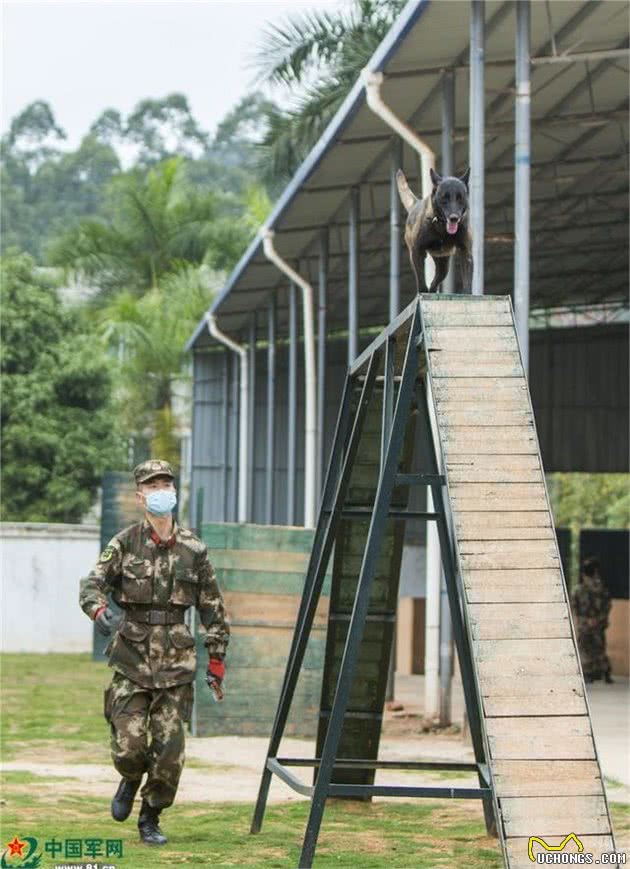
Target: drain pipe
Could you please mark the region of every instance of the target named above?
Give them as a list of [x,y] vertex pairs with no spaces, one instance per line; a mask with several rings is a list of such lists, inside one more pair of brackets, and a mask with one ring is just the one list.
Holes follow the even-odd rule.
[[238,522],[243,523],[247,522],[248,507],[247,500],[248,457],[248,395],[249,389],[248,370],[247,347],[237,343],[219,329],[216,323],[216,317],[207,311],[205,317],[210,335],[234,352],[238,353],[240,357],[240,396],[239,400],[240,410],[239,437],[239,479],[238,502]]
[[[381,72],[375,72],[365,68],[360,75],[365,86],[367,103],[371,110],[419,154],[421,165],[421,189],[420,193],[422,198],[430,196],[433,186],[430,174],[431,169],[435,170],[436,160],[434,151],[416,132],[397,116],[384,102],[381,95],[381,88],[385,75]],[[434,276],[434,265],[431,257],[425,257],[425,281],[428,287]]]
[[[440,716],[440,607],[441,561],[437,523],[428,521],[426,541],[426,605],[425,628],[425,678],[424,717],[432,720]],[[371,110],[419,154],[421,165],[421,198],[430,196],[433,186],[429,171],[435,168],[435,154],[428,144],[384,103],[380,93],[384,78],[383,72],[373,72],[366,68],[361,75],[366,91],[366,101]],[[424,274],[427,288],[432,281],[435,271],[432,258],[427,256],[425,260]],[[436,428],[432,402],[427,384],[428,407],[432,429]],[[434,511],[431,491],[427,486],[427,511]]]
[[302,290],[304,346],[305,390],[305,471],[304,500],[304,528],[315,528],[316,496],[315,478],[316,470],[316,379],[313,300],[313,287],[292,268],[275,250],[273,242],[274,234],[272,230],[266,230],[263,236],[263,247],[266,257],[282,272]]

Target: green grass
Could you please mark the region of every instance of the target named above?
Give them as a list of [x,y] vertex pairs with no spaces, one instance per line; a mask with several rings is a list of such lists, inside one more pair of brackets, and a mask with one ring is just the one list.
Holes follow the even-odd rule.
[[[0,839],[4,844],[15,836],[36,836],[41,851],[48,840],[97,838],[123,840],[123,858],[94,857],[94,861],[115,863],[118,869],[157,869],[181,865],[209,867],[296,867],[307,819],[308,804],[303,802],[268,806],[262,833],[253,837],[249,832],[253,805],[217,803],[177,803],[163,814],[162,827],[170,841],[164,849],[150,849],[140,844],[133,816],[123,825],[111,820],[108,799],[71,794],[65,777],[44,778],[25,771],[10,771],[0,777],[2,800]],[[479,802],[459,801],[366,804],[332,800],[327,805],[316,855],[316,867],[389,867],[493,869],[502,865],[497,841],[486,836]],[[109,764],[109,731],[102,714],[102,692],[112,675],[104,663],[93,663],[89,655],[6,655],[0,655],[0,673],[2,690],[0,728],[2,757],[99,764]],[[619,845],[626,845],[630,836],[630,811],[627,806],[612,805],[613,819]],[[45,855],[40,869],[48,869],[65,858]],[[205,761],[189,758],[188,765],[203,770]],[[453,777],[453,773],[440,772],[438,778]]]
[[[2,786],[5,797],[0,832],[4,843],[15,836],[36,836],[43,851],[45,841],[88,838],[123,839],[123,857],[113,860],[119,869],[156,869],[174,865],[203,866],[296,867],[309,808],[306,803],[275,805],[268,807],[262,832],[256,836],[249,834],[253,806],[238,804],[180,804],[164,812],[161,825],[169,840],[168,845],[160,849],[150,849],[140,843],[133,816],[124,824],[118,824],[109,817],[109,801],[86,797],[64,797],[61,785],[58,797],[37,787],[35,783],[9,773],[3,777]],[[316,866],[402,867],[420,869],[460,866],[481,869],[502,866],[496,842],[486,837],[481,817],[471,817],[471,807],[452,804],[448,813],[436,804],[356,805],[334,801],[327,807],[317,850]],[[53,863],[47,854],[42,869]]]
[[[104,662],[93,662],[89,654],[45,654],[0,654],[0,677],[2,689],[2,701],[0,717],[0,749],[3,759],[10,760],[24,742],[33,747],[40,743],[54,741],[60,748],[83,758],[92,745],[107,744],[108,728],[103,716],[103,690],[111,679],[112,671]],[[109,752],[101,753],[101,759],[92,762],[107,762]]]

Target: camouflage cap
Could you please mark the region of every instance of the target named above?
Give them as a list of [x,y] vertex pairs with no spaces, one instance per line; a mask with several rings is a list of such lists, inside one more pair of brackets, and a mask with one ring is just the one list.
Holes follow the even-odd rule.
[[174,479],[174,474],[171,466],[168,462],[161,460],[151,459],[137,465],[133,472],[134,477],[137,485],[144,483],[153,478],[159,476],[167,476]]

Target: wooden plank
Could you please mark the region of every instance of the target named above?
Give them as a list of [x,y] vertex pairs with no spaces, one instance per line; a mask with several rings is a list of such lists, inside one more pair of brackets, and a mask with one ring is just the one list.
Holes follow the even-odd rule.
[[458,409],[445,408],[440,404],[437,415],[440,426],[445,428],[455,425],[490,427],[499,426],[528,425],[533,423],[533,415],[527,408],[509,408],[481,409],[476,405],[466,408],[459,407]]
[[[496,695],[483,695],[482,700],[484,715],[488,717],[504,717],[523,716],[532,712],[532,697],[535,696],[535,711],[545,716],[558,715],[587,715],[587,708],[585,698],[558,686],[554,691],[541,694],[534,686],[532,695],[514,695],[507,693]],[[563,676],[562,683],[566,681],[569,677]],[[536,677],[534,681],[538,682],[540,677]]]
[[479,587],[486,586],[504,585],[527,588],[537,584],[562,584],[562,577],[558,568],[548,569],[527,569],[515,567],[508,569],[495,570],[483,569],[462,569],[462,576],[466,584]]
[[547,639],[539,641],[512,639],[507,639],[499,641],[482,640],[475,642],[476,654],[478,662],[493,661],[501,659],[516,661],[522,659],[537,658],[543,655],[551,662],[554,658],[559,659],[569,656],[575,658],[575,651],[572,639]]
[[541,472],[539,468],[533,469],[515,469],[511,470],[503,469],[494,469],[485,468],[473,469],[466,467],[456,467],[447,470],[449,484],[458,483],[485,482],[508,483],[528,483],[541,482]]
[[[263,627],[278,627],[283,626],[293,629],[295,625],[300,601],[300,595],[265,594],[256,590],[251,592],[231,591],[225,591],[223,595],[230,620],[232,625],[259,625]],[[318,605],[314,623],[324,627],[327,621],[329,597],[322,597]]]
[[519,551],[518,555],[505,552],[482,554],[460,554],[460,563],[463,569],[509,569],[516,565],[520,568],[553,568],[558,566],[561,558],[556,554],[548,554],[524,549]]
[[521,512],[531,511],[540,512],[546,508],[546,500],[543,496],[523,497],[513,500],[509,500],[504,497],[498,496],[482,498],[468,495],[450,497],[452,509],[456,512],[462,513],[468,511],[474,512],[483,511],[490,513],[510,509]]
[[544,603],[559,602],[565,600],[564,588],[561,583],[551,584],[546,582],[523,586],[519,586],[511,584],[477,585],[466,584],[466,598],[469,603],[477,603],[494,602],[499,603],[522,602],[530,602]]
[[476,401],[480,403],[487,401],[519,401],[529,406],[529,400],[527,386],[525,379],[517,380],[513,378],[497,378],[479,380],[459,379],[450,380],[441,379],[431,384],[433,398],[438,404],[442,401]]
[[477,554],[505,553],[514,555],[513,565],[520,556],[529,552],[535,552],[548,555],[557,555],[557,546],[554,538],[550,533],[547,539],[522,541],[514,540],[464,540],[459,542],[459,552],[466,555]]
[[[596,758],[588,715],[571,717],[555,716],[543,716],[536,719],[514,718],[487,718],[486,724],[492,762],[498,759],[543,760],[591,760]],[[570,732],[563,729],[568,721],[585,721],[584,732]],[[518,723],[530,720],[537,723],[536,732],[520,731]],[[509,725],[498,732],[491,731],[491,725],[504,724]],[[561,725],[557,729],[554,725]]]
[[462,496],[482,498],[493,497],[501,497],[506,499],[506,505],[521,498],[545,497],[546,491],[542,482],[520,484],[506,483],[454,483],[448,487],[451,497],[458,497]]
[[448,471],[461,469],[482,470],[540,470],[540,462],[538,456],[524,455],[516,456],[494,455],[460,455],[447,460],[447,467]]
[[[555,677],[560,681],[567,675],[572,676],[579,673],[577,656],[571,645],[571,650],[552,658],[544,650],[548,644],[568,642],[562,639],[547,639],[543,640],[519,640],[514,642],[526,643],[529,647],[528,653],[521,655],[511,655],[506,653],[499,657],[499,653],[480,658],[477,651],[478,660],[477,664],[480,677],[493,677],[503,675],[508,675],[512,677],[550,675]],[[511,641],[506,640],[479,640],[473,642],[476,650],[479,645],[490,643],[496,648]]]
[[480,677],[479,683],[485,717],[526,716],[534,713],[542,715],[585,715],[587,711],[584,684],[580,673],[560,677],[548,675],[500,675]]
[[499,798],[519,797],[572,796],[603,796],[604,792],[597,760],[582,761],[566,760],[536,761],[498,760],[493,763],[492,769],[496,791]]
[[520,360],[507,354],[497,354],[497,360],[475,358],[474,354],[470,354],[469,358],[450,358],[451,354],[445,356],[439,352],[429,351],[432,355],[430,359],[432,376],[436,378],[471,378],[510,377],[519,378],[523,376],[523,369]]
[[[553,531],[550,526],[535,528],[512,528],[494,527],[490,526],[485,528],[479,525],[475,525],[464,531],[460,525],[457,536],[460,544],[468,540],[505,540],[509,541],[526,540],[555,540],[555,536]],[[465,513],[462,516],[470,515]]]
[[471,530],[477,527],[487,527],[490,519],[494,528],[531,528],[552,527],[551,515],[548,509],[535,512],[526,512],[515,510],[506,510],[500,515],[493,514],[490,518],[485,511],[470,511],[455,517],[455,524],[458,530]]
[[567,605],[559,602],[554,604],[548,604],[543,607],[535,603],[474,604],[469,608],[470,620],[474,639],[492,639],[571,638],[571,633]]
[[[514,351],[518,349],[515,335],[513,329],[506,325],[504,326],[489,326],[453,327],[446,326],[428,329],[428,350],[439,350],[445,352],[460,350],[464,347],[469,346],[479,352],[506,351]],[[484,337],[474,337],[480,334]]]
[[549,797],[531,798],[525,797],[505,798],[501,800],[501,809],[506,836],[510,837],[535,835],[544,838],[548,836],[565,836],[572,832],[578,836],[610,834],[610,828],[604,796],[587,796],[581,797],[569,796],[567,797]]
[[[531,869],[535,865],[531,861],[528,853],[529,843],[529,837],[509,837],[506,842],[509,865],[509,869]],[[585,853],[593,853],[594,859],[600,858],[603,853],[614,851],[612,836],[608,835],[596,836],[589,836],[581,835],[579,839]],[[548,836],[545,840],[547,844],[559,847],[566,840],[566,835]],[[572,839],[562,848],[563,853],[578,853],[578,847]],[[534,856],[538,853],[544,853],[545,849],[539,843],[533,843],[533,850]]]
[[460,455],[469,455],[473,452],[478,455],[493,455],[500,454],[506,456],[515,455],[526,455],[539,456],[538,443],[533,438],[519,437],[504,440],[499,443],[489,439],[472,444],[464,437],[456,436],[449,439],[443,438],[442,443],[447,460]]
[[510,310],[510,296],[506,294],[486,294],[482,296],[474,296],[467,294],[445,296],[440,294],[421,294],[420,300],[423,311],[432,312],[446,310],[468,309],[473,310]]
[[299,552],[281,552],[269,550],[220,549],[216,548],[209,551],[209,558],[214,567],[242,568],[248,570],[268,570],[273,569],[279,572],[287,572],[306,571],[309,557],[307,553]]
[[429,336],[429,340],[438,343],[442,341],[451,341],[459,348],[466,344],[474,342],[480,350],[489,348],[485,342],[492,340],[501,340],[507,343],[513,342],[516,347],[516,334],[513,326],[473,326],[465,327],[428,325],[427,329]]

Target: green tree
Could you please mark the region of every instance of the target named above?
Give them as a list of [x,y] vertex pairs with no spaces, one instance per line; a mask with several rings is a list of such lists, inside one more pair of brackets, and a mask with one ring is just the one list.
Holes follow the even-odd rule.
[[123,466],[121,444],[111,410],[112,385],[108,359],[79,311],[63,307],[54,289],[37,275],[31,257],[11,252],[0,260],[2,318],[0,362],[3,384],[1,423],[3,450],[1,519],[16,521],[78,522],[91,505],[104,470]]
[[212,192],[196,193],[185,181],[182,158],[172,158],[146,172],[136,169],[120,175],[109,184],[105,219],[87,219],[52,242],[49,249],[49,259],[51,263],[76,272],[92,280],[105,292],[123,289],[139,294],[158,287],[164,276],[183,263],[200,264],[221,229],[217,220],[217,198]]
[[122,426],[131,441],[140,442],[149,438],[151,453],[165,458],[178,468],[180,460],[178,430],[182,420],[180,416],[189,410],[187,405],[190,383],[189,356],[183,349],[194,327],[211,302],[215,291],[220,285],[220,276],[207,267],[187,266],[163,278],[160,286],[152,289],[140,298],[128,292],[120,292],[98,312],[98,328],[103,339],[118,358],[117,381],[117,412]]
[[98,214],[106,184],[121,170],[118,156],[111,146],[92,135],[85,136],[76,152],[63,152],[49,143],[57,143],[65,134],[56,124],[52,111],[47,103],[35,102],[12,122],[10,130],[1,142],[2,224],[2,251],[15,247],[25,250],[41,262],[47,238],[73,226],[82,218]]
[[571,565],[573,577],[577,576],[579,553],[579,536],[582,528],[611,528],[621,529],[630,528],[630,502],[629,479],[627,474],[552,473],[548,477],[549,494],[556,527],[563,527],[571,529],[572,549]]
[[264,34],[254,59],[255,66],[267,82],[284,90],[284,102],[291,101],[288,109],[270,108],[268,112],[268,130],[262,142],[265,163],[271,180],[288,180],[322,133],[405,4],[405,0],[354,0],[336,12],[315,11],[295,15],[284,24],[270,26]]
[[[146,166],[152,165],[174,155],[191,157],[203,150],[207,146],[208,138],[193,116],[186,97],[178,92],[161,99],[145,99],[138,104],[128,117],[124,129],[124,140],[138,147],[138,164]],[[111,115],[107,118],[111,122],[115,119]]]

